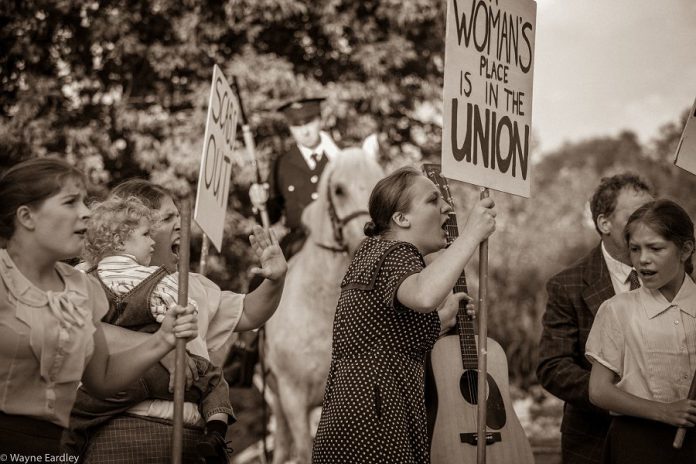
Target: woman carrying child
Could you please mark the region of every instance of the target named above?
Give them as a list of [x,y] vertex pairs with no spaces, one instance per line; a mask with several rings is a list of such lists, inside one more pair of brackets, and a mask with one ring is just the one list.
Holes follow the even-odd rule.
[[[89,263],[97,263],[90,271],[100,282],[110,302],[110,309],[101,321],[117,326],[148,333],[156,331],[167,313],[176,303],[178,295],[178,280],[162,266],[150,266],[155,243],[150,232],[157,227],[157,215],[137,198],[113,196],[103,202],[92,205],[91,217],[88,223],[84,256]],[[228,386],[219,367],[211,364],[206,345],[199,335],[187,344],[188,356],[196,366],[185,396],[189,400],[198,402],[201,414],[206,423],[206,434],[197,445],[198,454],[209,462],[226,461],[225,452],[227,447],[225,440],[228,421],[234,421]],[[72,431],[82,432],[108,420],[112,417],[149,398],[173,400],[170,383],[163,366],[154,366],[141,379],[112,399],[97,399],[80,392],[78,405],[73,412]],[[195,300],[189,299],[189,304],[197,308]]]
[[[265,278],[258,288],[246,295],[224,290],[204,276],[194,273],[189,274],[189,298],[196,302],[198,310],[198,331],[214,365],[226,357],[225,349],[232,333],[257,329],[274,313],[282,294],[287,264],[274,236],[267,234],[259,227],[255,227],[250,238],[251,245],[260,262],[260,267],[251,270]],[[91,430],[80,462],[87,464],[105,462],[126,464],[136,462],[168,463],[171,457],[171,437],[173,426],[173,401],[165,399],[148,398]],[[109,197],[127,198],[136,197],[158,216],[158,222],[151,229],[151,236],[154,242],[150,266],[165,267],[170,273],[176,270],[181,230],[179,211],[173,198],[166,189],[144,179],[130,179],[116,186]],[[183,462],[202,462],[197,446],[205,440],[205,422],[200,413],[199,399],[188,398],[184,404]],[[117,349],[126,349],[153,335],[105,323],[107,340]],[[161,363],[168,367],[154,374],[160,382],[168,382],[173,371],[171,359],[164,358]],[[83,395],[78,395],[78,401],[73,412],[73,420],[80,415],[85,404]],[[221,445],[216,456],[207,460],[223,462],[228,458]],[[197,367],[188,356],[190,369],[186,379],[195,379]]]

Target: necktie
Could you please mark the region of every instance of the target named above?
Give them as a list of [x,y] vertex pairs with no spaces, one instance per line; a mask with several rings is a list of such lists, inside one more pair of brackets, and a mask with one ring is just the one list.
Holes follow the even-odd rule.
[[314,166],[312,169],[313,171],[317,167],[322,158],[323,153],[312,153],[310,157],[314,164]]
[[638,288],[641,287],[641,284],[637,273],[635,269],[629,273],[628,279],[630,284],[630,290],[633,290]]

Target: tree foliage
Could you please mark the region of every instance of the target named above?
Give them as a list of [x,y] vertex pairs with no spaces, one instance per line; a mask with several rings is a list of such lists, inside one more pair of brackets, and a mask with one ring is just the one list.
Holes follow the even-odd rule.
[[[0,169],[27,157],[53,155],[66,158],[87,172],[98,195],[125,178],[139,175],[178,190],[196,184],[213,63],[218,63],[229,80],[237,75],[263,171],[271,158],[288,146],[288,131],[274,108],[290,97],[321,95],[327,97],[324,113],[325,127],[342,146],[354,144],[370,133],[379,133],[382,160],[387,166],[436,159],[440,145],[445,3],[426,0],[399,1],[297,0],[112,0],[30,0],[4,2],[0,7],[0,82]],[[490,241],[490,332],[508,351],[513,378],[525,386],[532,382],[541,317],[545,302],[544,282],[548,277],[581,256],[597,239],[585,209],[588,197],[601,176],[628,168],[644,174],[666,195],[677,199],[694,215],[696,200],[690,195],[693,178],[670,164],[685,116],[680,121],[665,126],[653,142],[644,147],[631,132],[569,144],[541,158],[533,167],[533,198],[528,200],[495,193],[500,212],[497,232]],[[246,239],[252,220],[246,191],[255,174],[249,165],[234,170],[223,251],[210,257],[211,276],[228,289],[245,290],[250,257]],[[462,213],[479,195],[474,188],[455,187]],[[472,290],[477,287],[475,261],[469,268]],[[201,241],[195,237],[193,254],[196,258]]]

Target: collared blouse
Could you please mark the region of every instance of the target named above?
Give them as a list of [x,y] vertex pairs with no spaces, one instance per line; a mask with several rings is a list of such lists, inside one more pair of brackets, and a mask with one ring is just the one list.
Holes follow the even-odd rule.
[[94,349],[93,335],[96,329],[94,321],[99,321],[108,310],[108,302],[98,282],[85,274],[63,263],[56,263],[56,270],[66,286],[62,292],[43,291],[31,283],[17,268],[5,249],[0,249],[0,359],[0,411],[7,414],[27,416],[67,427],[77,388]]
[[603,303],[597,314],[586,344],[586,357],[593,362],[598,362],[619,376],[617,387],[622,390],[648,400],[663,402],[671,402],[687,398],[692,378],[696,369],[696,285],[688,274],[675,298],[670,303],[659,291],[641,287],[627,293],[619,294]]

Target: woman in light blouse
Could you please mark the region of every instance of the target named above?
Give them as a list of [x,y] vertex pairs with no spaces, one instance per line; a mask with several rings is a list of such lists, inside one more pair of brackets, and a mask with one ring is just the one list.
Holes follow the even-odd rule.
[[89,211],[85,205],[85,182],[81,172],[63,161],[48,157],[19,163],[5,172],[0,179],[0,235],[6,242],[0,253],[0,403],[0,451],[42,457],[60,454],[60,437],[67,425],[79,382],[95,394],[103,396],[115,394],[140,376],[147,368],[173,349],[177,337],[191,339],[197,334],[197,323],[193,308],[176,307],[155,335],[143,343],[110,356],[100,321],[108,307],[103,291],[94,279],[59,261],[80,255]]

